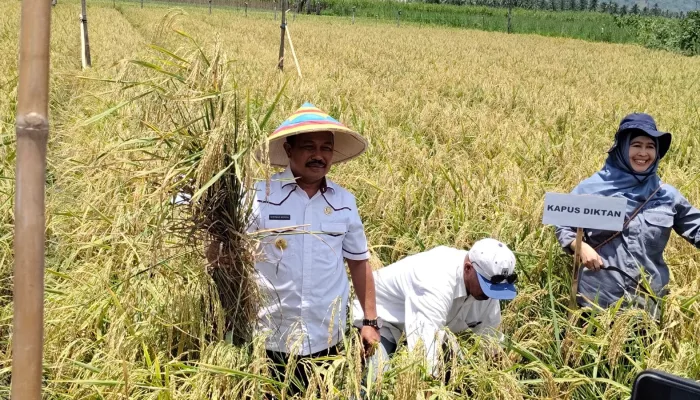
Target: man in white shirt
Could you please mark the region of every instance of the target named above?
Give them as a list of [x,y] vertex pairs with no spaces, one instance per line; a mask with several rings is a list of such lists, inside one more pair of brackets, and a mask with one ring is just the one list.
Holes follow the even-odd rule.
[[[517,278],[515,271],[516,260],[514,255],[505,244],[493,239],[481,239],[468,251],[443,246],[407,257],[393,264],[375,271],[376,305],[379,320],[381,341],[375,354],[368,360],[375,374],[381,363],[386,371],[388,357],[394,352],[401,338],[404,334],[409,350],[413,350],[421,340],[425,349],[429,370],[436,374],[438,362],[438,347],[442,345],[446,328],[455,334],[469,329],[476,334],[501,338],[498,328],[500,323],[500,309],[499,300],[510,300],[516,296],[515,282]],[[360,303],[356,301],[353,310],[361,315]],[[361,318],[355,318],[355,324],[359,325]]]
[[[344,261],[347,261],[353,285],[358,296],[358,312],[368,321],[361,329],[362,340],[371,348],[379,341],[376,316],[373,274],[368,262],[369,254],[366,238],[354,196],[342,187],[326,178],[331,165],[356,157],[365,150],[367,143],[362,137],[309,103],[305,104],[268,137],[270,164],[286,168],[268,181],[255,184],[256,198],[253,207],[253,223],[248,231],[260,238],[261,255],[256,262],[259,285],[265,297],[265,303],[259,314],[260,329],[267,334],[266,348],[269,358],[277,364],[277,372],[284,376],[284,366],[291,355],[312,358],[333,353],[345,330],[349,287]],[[299,366],[295,374],[302,388],[308,383],[303,366]]]

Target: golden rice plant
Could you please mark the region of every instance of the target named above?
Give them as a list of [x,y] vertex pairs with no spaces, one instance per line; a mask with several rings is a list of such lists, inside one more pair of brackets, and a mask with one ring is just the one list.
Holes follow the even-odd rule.
[[[374,399],[419,398],[429,392],[437,398],[505,398],[625,399],[635,374],[649,366],[700,380],[700,257],[696,250],[674,236],[665,253],[673,275],[660,326],[633,311],[595,310],[588,314],[566,308],[572,265],[554,240],[552,229],[541,225],[542,198],[545,191],[565,192],[601,166],[619,118],[631,110],[649,111],[674,137],[673,148],[661,165],[661,178],[679,188],[692,203],[700,206],[697,100],[700,60],[629,46],[431,27],[399,27],[373,21],[299,15],[289,26],[304,77],[299,79],[288,57],[284,73],[276,70],[280,26],[269,13],[197,10],[170,11],[168,6],[89,2],[90,34],[94,68],[81,72],[78,55],[78,0],[62,0],[53,10],[51,134],[47,188],[47,246],[45,372],[46,398],[166,399],[259,398],[264,392],[281,396],[291,379],[276,381],[270,377],[261,336],[237,347],[221,341],[226,323],[219,296],[202,253],[207,237],[202,227],[233,237],[232,246],[246,246],[233,224],[248,208],[225,200],[268,172],[249,162],[248,153],[234,157],[262,140],[272,127],[307,99],[364,134],[371,144],[364,157],[332,168],[331,178],[355,193],[371,248],[373,264],[380,268],[410,254],[441,244],[465,248],[483,236],[499,237],[517,252],[520,297],[502,305],[505,341],[497,358],[491,358],[478,338],[462,334],[449,342],[461,355],[450,360],[450,375],[436,379],[427,374],[420,358],[400,347],[389,372],[371,384],[362,381],[360,343],[349,331],[340,356],[316,360],[312,385],[299,397],[335,399],[359,395],[363,386]],[[0,59],[0,289],[0,398],[9,393],[12,337],[11,326],[13,131],[16,59]],[[0,3],[0,48],[12,55],[16,50],[19,2]],[[195,199],[191,206],[171,204],[175,194],[189,190]],[[226,211],[230,217],[208,222],[203,211]]]
[[[142,130],[108,151],[131,153],[135,162],[141,165],[141,175],[154,186],[153,193],[164,202],[161,212],[162,229],[181,238],[199,254],[210,243],[219,245],[220,262],[209,264],[208,270],[214,280],[225,316],[216,336],[220,338],[222,330],[231,336],[232,343],[241,344],[252,339],[251,335],[258,308],[258,295],[253,272],[253,246],[247,233],[254,196],[250,193],[255,172],[260,170],[254,158],[255,150],[261,146],[263,131],[278,99],[272,101],[264,116],[258,120],[251,115],[260,108],[252,109],[252,102],[228,68],[229,61],[219,42],[208,48],[201,48],[195,40],[184,32],[175,30],[171,34],[180,36],[182,46],[173,51],[156,44],[151,45],[152,58],[131,61],[115,83],[121,84],[124,94],[137,94],[87,121],[89,125],[114,113],[127,104],[142,108]],[[173,14],[167,14],[160,27],[161,35],[173,21]],[[139,81],[125,81],[129,76],[139,76]]]

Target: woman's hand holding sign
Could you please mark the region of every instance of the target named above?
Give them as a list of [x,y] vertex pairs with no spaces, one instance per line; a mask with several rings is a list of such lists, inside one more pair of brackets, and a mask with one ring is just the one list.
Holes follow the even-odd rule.
[[[595,249],[585,242],[581,244],[581,263],[587,268],[594,271],[600,271],[604,265],[602,259]],[[574,242],[570,246],[574,251]]]

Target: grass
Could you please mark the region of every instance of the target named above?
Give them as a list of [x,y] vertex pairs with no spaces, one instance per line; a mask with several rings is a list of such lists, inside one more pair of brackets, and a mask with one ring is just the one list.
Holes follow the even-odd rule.
[[[332,178],[356,194],[376,268],[441,243],[464,248],[485,235],[501,239],[517,252],[522,279],[519,298],[505,305],[503,328],[508,339],[499,359],[486,358],[476,337],[453,338],[461,351],[448,384],[427,378],[414,356],[402,351],[394,361],[394,371],[372,386],[373,399],[414,399],[429,391],[440,398],[511,399],[548,398],[628,398],[634,374],[645,368],[656,368],[700,380],[700,254],[675,236],[665,254],[672,271],[671,294],[664,304],[664,325],[658,326],[636,311],[598,313],[581,329],[566,309],[571,264],[556,246],[552,228],[540,225],[542,200],[546,191],[566,192],[601,166],[618,120],[629,111],[648,111],[658,119],[661,128],[674,133],[674,143],[660,170],[663,179],[679,188],[692,203],[700,206],[700,169],[697,162],[700,60],[634,46],[432,27],[400,27],[361,19],[352,26],[347,18],[298,16],[289,26],[305,78],[299,80],[289,58],[284,74],[276,71],[279,25],[267,14],[241,13],[191,8],[164,25],[167,8],[96,3],[88,9],[94,69],[80,71],[77,1],[62,0],[53,11],[52,45],[51,122],[47,184],[47,253],[44,380],[45,398],[181,399],[261,397],[262,391],[277,393],[289,382],[271,382],[259,336],[246,346],[224,345],[215,329],[223,314],[202,256],[163,228],[163,216],[172,211],[161,187],[172,160],[155,158],[147,146],[137,149],[124,145],[132,140],[151,136],[168,122],[153,108],[196,105],[197,92],[161,101],[143,97],[90,124],[85,122],[135,96],[143,86],[127,87],[129,82],[152,82],[163,75],[123,60],[141,60],[158,64],[168,57],[147,45],[154,43],[188,60],[196,46],[167,27],[188,33],[208,57],[219,52],[229,79],[222,92],[238,92],[254,127],[286,84],[265,133],[307,99],[364,134],[372,143],[367,153],[356,161],[333,167]],[[13,167],[16,57],[1,58],[0,238],[0,397],[7,397],[10,382]],[[346,398],[360,389],[358,341],[349,334],[344,354],[323,360],[331,369],[317,374],[303,397]],[[0,3],[0,46],[8,55],[16,52],[20,3]]]

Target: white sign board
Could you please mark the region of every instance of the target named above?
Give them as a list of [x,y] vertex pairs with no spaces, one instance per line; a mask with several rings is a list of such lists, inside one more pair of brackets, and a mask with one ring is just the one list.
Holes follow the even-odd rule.
[[577,195],[554,193],[546,193],[544,205],[543,224],[581,228],[585,228],[615,231],[621,231],[623,228],[627,202],[625,198],[588,195]]

